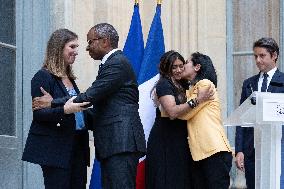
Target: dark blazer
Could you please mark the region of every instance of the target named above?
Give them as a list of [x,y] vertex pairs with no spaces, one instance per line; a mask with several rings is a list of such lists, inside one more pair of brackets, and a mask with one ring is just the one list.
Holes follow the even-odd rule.
[[[140,152],[142,157],[146,151],[146,145],[144,132],[138,111],[139,92],[135,74],[128,59],[123,55],[122,51],[117,51],[110,55],[106,62],[100,67],[96,79],[92,84],[92,86],[87,89],[85,93],[78,95],[74,102],[90,101],[93,105],[93,119],[94,141],[96,149],[96,158],[103,159],[122,152]],[[55,99],[52,106],[64,103],[65,99]]]
[[[54,167],[67,168],[69,167],[73,141],[74,143],[75,127],[75,118],[74,114],[65,114],[62,106],[54,108],[49,108],[33,111],[33,118],[24,150],[22,160],[41,165],[54,166]],[[31,92],[32,98],[44,95],[40,92],[40,87],[42,87],[54,97],[52,98],[60,98],[69,95],[61,79],[51,74],[46,69],[41,69],[33,76],[31,83]],[[89,165],[89,144],[88,131],[79,131],[83,136],[83,141],[81,141],[83,150],[86,155],[86,165]],[[72,79],[71,81],[78,95],[79,91],[75,82]]]
[[[254,156],[254,135],[253,128],[251,127],[237,127],[236,130],[235,147],[236,153],[240,152],[244,152],[245,156],[250,157]],[[260,76],[260,72],[259,74],[253,76],[247,79],[243,82],[240,104],[244,102],[251,94],[252,92],[251,87],[253,91],[257,91],[258,89],[258,81]],[[267,91],[273,93],[284,93],[284,73],[281,72],[277,69],[273,76],[269,85]]]

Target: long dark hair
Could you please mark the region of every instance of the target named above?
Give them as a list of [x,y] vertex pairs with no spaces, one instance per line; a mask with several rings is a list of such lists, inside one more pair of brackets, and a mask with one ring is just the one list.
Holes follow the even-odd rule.
[[163,54],[161,58],[160,57],[160,61],[159,68],[160,78],[168,78],[168,79],[172,77],[172,72],[173,64],[177,59],[181,60],[185,65],[185,61],[184,59],[178,52],[171,50]]
[[171,79],[172,75],[173,77],[172,70],[174,62],[178,59],[183,62],[184,65],[185,63],[185,61],[182,55],[181,55],[177,52],[173,50],[167,51],[169,52],[164,53],[160,59],[159,70],[160,77],[151,91],[151,96],[157,84],[160,80],[164,78],[168,79],[172,82],[176,89],[178,94],[178,100],[179,98],[180,102],[184,102],[186,99],[185,100],[185,95],[184,80],[178,80],[172,81],[172,77]]
[[211,81],[215,86],[217,89],[217,75],[214,66],[210,57],[201,53],[197,52],[196,52],[191,55],[191,60],[194,66],[195,66],[198,64],[200,64],[201,65],[199,70],[195,78],[192,82],[192,84],[194,84],[203,79],[207,79]]

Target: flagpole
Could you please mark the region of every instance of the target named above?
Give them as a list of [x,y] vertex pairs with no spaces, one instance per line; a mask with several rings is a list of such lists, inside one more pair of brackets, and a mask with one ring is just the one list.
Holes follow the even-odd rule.
[[162,0],[157,0],[157,4],[161,5],[162,4]]
[[139,4],[139,0],[135,0],[135,5],[138,5]]

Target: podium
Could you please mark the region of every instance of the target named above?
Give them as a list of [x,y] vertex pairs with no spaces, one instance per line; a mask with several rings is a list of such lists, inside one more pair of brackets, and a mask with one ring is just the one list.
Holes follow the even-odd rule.
[[[254,92],[251,96],[236,109],[228,118],[224,120],[224,126],[231,126],[254,127],[254,136],[255,158],[255,188],[260,189],[280,189],[281,161],[281,148],[282,126],[284,122],[284,93]],[[251,101],[252,96],[256,98],[256,105],[252,105]]]

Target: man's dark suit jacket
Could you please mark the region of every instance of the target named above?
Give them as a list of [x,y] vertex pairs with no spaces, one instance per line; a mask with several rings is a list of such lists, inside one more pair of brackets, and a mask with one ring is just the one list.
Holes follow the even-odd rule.
[[[33,111],[33,118],[24,150],[22,160],[41,165],[43,165],[64,168],[69,168],[72,149],[72,145],[74,141],[75,130],[76,126],[75,118],[74,114],[64,114],[63,107],[58,107],[56,108],[49,108]],[[41,69],[36,73],[31,82],[31,90],[32,98],[42,96],[40,89],[41,86],[55,98],[63,97],[69,95],[61,79],[51,74],[46,69]],[[86,167],[89,163],[89,143],[88,130],[80,131],[83,136],[82,146],[86,159]],[[75,90],[79,95],[79,91],[75,82],[71,80]]]
[[[81,102],[88,101],[93,104],[93,119],[94,141],[96,149],[96,158],[103,159],[122,152],[138,152],[143,156],[146,151],[146,145],[144,132],[138,111],[139,92],[135,74],[130,64],[129,60],[125,57],[121,51],[116,51],[110,55],[106,61],[99,69],[97,77],[90,87],[85,92],[78,95],[74,102]],[[62,99],[56,99],[51,103],[56,106],[62,103]]]
[[[254,135],[253,128],[251,127],[237,127],[236,130],[235,147],[236,153],[241,152],[243,152],[246,157],[251,159],[253,155],[254,157]],[[260,72],[259,74],[253,76],[247,79],[243,82],[242,91],[240,102],[240,104],[244,102],[251,94],[252,92],[251,88],[252,88],[254,92],[258,90],[258,81],[260,76]],[[281,72],[277,69],[272,78],[268,87],[267,92],[276,93],[284,93],[284,73]]]

